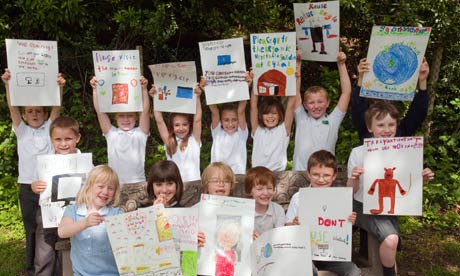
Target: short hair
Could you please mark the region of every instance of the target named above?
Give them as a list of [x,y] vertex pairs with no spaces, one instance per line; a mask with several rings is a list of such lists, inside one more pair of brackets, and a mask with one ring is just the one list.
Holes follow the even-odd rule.
[[251,194],[252,189],[257,185],[268,186],[269,182],[273,184],[274,191],[275,190],[276,182],[277,179],[274,173],[269,169],[265,167],[261,166],[257,166],[252,168],[247,171],[245,179],[245,191],[247,195]]
[[317,93],[324,92],[328,100],[329,100],[329,96],[327,91],[324,87],[320,86],[312,86],[308,88],[307,89],[303,96],[303,100],[305,101],[307,96],[311,94],[315,94]]
[[229,111],[236,112],[238,115],[238,105],[234,103],[224,103],[221,107],[219,113],[221,119],[224,111]]
[[310,155],[309,159],[308,160],[307,169],[308,173],[312,167],[320,166],[328,168],[332,168],[336,174],[338,170],[336,157],[330,152],[326,150],[319,150]]
[[50,136],[52,136],[53,130],[56,128],[64,128],[71,129],[74,133],[74,134],[78,136],[80,134],[79,129],[79,124],[75,119],[65,116],[60,116],[53,121],[50,126]]
[[26,109],[29,108],[37,108],[37,107],[42,109],[44,113],[44,114],[48,114],[49,110],[48,111],[48,107],[44,106],[21,106],[20,109],[22,114],[25,114],[26,113]]
[[154,193],[154,183],[168,182],[172,182],[176,183],[176,192],[174,196],[167,204],[172,204],[176,201],[179,203],[182,197],[184,184],[181,177],[180,172],[175,162],[168,160],[160,160],[153,164],[150,169],[147,182],[147,192],[150,199],[154,201],[156,197]]
[[76,199],[77,205],[90,204],[92,200],[91,188],[97,183],[112,184],[115,190],[114,192],[114,196],[111,202],[108,203],[109,206],[118,206],[120,199],[120,188],[119,179],[117,174],[112,168],[105,164],[103,165],[99,165],[95,167],[89,172],[87,180],[85,184],[78,193]]
[[381,101],[377,101],[370,106],[369,107],[365,113],[365,121],[367,128],[371,128],[373,119],[375,118],[378,120],[380,120],[384,118],[388,115],[392,118],[399,122],[400,114],[397,108],[391,103],[387,101],[379,100]]
[[216,170],[221,172],[225,181],[229,181],[231,183],[230,194],[231,196],[236,185],[236,178],[231,168],[226,163],[222,162],[213,162],[206,167],[201,176],[201,181],[204,193],[208,193],[208,184],[212,175]]
[[279,119],[278,125],[282,123],[284,120],[284,107],[281,102],[277,99],[273,97],[265,97],[262,101],[258,110],[258,121],[259,125],[264,126],[263,115],[271,112],[274,107],[278,113]]
[[169,118],[168,124],[167,126],[169,135],[168,140],[166,144],[166,151],[168,155],[172,157],[175,153],[176,153],[178,144],[177,145],[176,137],[174,133],[173,121],[175,117],[181,116],[185,117],[189,124],[189,132],[187,136],[183,139],[182,140],[180,145],[179,146],[180,150],[185,150],[188,144],[188,140],[191,135],[193,132],[193,115],[189,114],[179,113],[170,113]]

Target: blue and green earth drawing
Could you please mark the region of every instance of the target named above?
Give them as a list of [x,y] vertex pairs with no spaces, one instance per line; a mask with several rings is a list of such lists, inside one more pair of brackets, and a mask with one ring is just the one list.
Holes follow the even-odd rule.
[[374,74],[378,80],[385,84],[392,85],[398,85],[403,83],[410,79],[418,68],[418,60],[415,51],[411,48],[402,44],[393,44],[386,49],[380,52],[376,57],[373,64],[373,68]]

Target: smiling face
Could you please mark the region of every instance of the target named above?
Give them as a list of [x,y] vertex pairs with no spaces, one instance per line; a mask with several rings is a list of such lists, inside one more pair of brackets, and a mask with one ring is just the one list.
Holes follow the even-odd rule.
[[224,130],[226,132],[230,134],[236,132],[238,128],[238,118],[237,111],[235,110],[223,110],[221,116],[221,123]]
[[208,194],[215,195],[228,196],[231,194],[231,190],[232,184],[230,180],[226,179],[225,178],[223,173],[219,169],[215,169],[215,170],[211,172],[208,180],[207,181]]
[[190,132],[190,124],[186,116],[182,115],[175,115],[172,121],[173,134],[174,132],[175,136],[182,139],[188,136]]
[[27,106],[23,108],[23,112],[22,117],[25,122],[31,127],[35,129],[40,128],[38,127],[42,126],[45,121],[47,116],[47,112],[46,112],[44,107],[38,106]]
[[114,197],[116,190],[115,185],[112,183],[106,183],[101,181],[97,181],[92,185],[91,192],[91,207],[97,210],[98,210],[111,203],[114,198]]
[[138,115],[136,113],[132,112],[125,112],[121,113],[116,113],[115,116],[115,120],[118,127],[119,128],[124,131],[128,131],[133,129],[135,127],[138,117]]
[[322,90],[319,91],[314,93],[309,93],[305,95],[304,99],[303,104],[309,115],[313,117],[314,119],[318,119],[322,117],[326,112],[330,102],[329,102],[326,91]]
[[266,113],[262,115],[262,118],[264,127],[268,128],[269,129],[276,128],[274,127],[278,126],[280,118],[279,114],[276,108],[274,106],[270,111],[269,113]]
[[327,167],[320,165],[316,166],[312,166],[307,173],[309,180],[310,178],[310,183],[311,187],[319,188],[324,187],[331,187],[336,178],[337,174],[335,172],[333,168]]
[[374,138],[390,138],[395,136],[397,127],[397,120],[393,118],[390,114],[388,114],[382,119],[377,119],[377,115],[372,118],[371,127],[367,129],[372,133]]
[[71,128],[66,128],[56,127],[52,129],[51,135],[51,141],[53,145],[56,154],[69,154],[77,152],[76,146],[80,139],[80,134],[77,135]]
[[270,182],[266,184],[268,185],[263,185],[257,184],[253,187],[250,194],[253,199],[254,199],[256,204],[256,209],[258,209],[257,207],[268,207],[273,197],[274,193],[274,184]]
[[[155,196],[155,198],[158,198],[162,194],[165,198],[167,203],[170,203],[174,196],[176,195],[177,185],[174,181],[166,181],[164,182],[154,182],[153,185],[153,192]],[[165,207],[169,207],[166,204]]]

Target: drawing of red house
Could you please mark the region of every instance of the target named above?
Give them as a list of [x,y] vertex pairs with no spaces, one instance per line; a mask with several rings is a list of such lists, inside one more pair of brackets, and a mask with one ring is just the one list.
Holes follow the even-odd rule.
[[260,76],[257,82],[257,87],[258,95],[265,96],[286,96],[286,76],[280,71],[275,69],[271,69],[264,73]]
[[128,84],[117,83],[113,83],[115,84],[112,84],[112,104],[127,104],[128,102],[128,93],[129,89],[128,88]]

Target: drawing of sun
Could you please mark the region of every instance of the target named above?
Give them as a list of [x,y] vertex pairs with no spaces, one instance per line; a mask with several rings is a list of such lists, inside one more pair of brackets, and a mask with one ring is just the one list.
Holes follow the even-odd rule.
[[375,58],[373,66],[374,75],[381,82],[388,85],[399,85],[409,80],[415,73],[418,67],[418,61],[416,52],[408,46],[401,44],[393,44],[390,46],[383,49]]
[[286,74],[290,76],[294,74],[295,72],[293,68],[292,67],[288,67],[286,70]]

